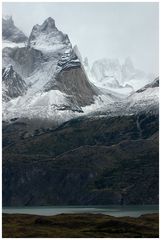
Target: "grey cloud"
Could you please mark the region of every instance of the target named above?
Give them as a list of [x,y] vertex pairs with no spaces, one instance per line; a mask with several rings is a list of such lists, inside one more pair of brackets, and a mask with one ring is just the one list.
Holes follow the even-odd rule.
[[16,25],[28,35],[35,24],[41,24],[46,18],[50,16],[54,18],[59,29],[68,34],[73,44],[77,44],[82,55],[88,57],[91,63],[95,60],[105,57],[108,58],[117,58],[123,61],[128,56],[130,56],[134,62],[135,66],[147,72],[152,72],[156,75],[158,75],[159,55],[159,8],[158,3],[79,3],[24,3],[3,3],[3,14],[8,14],[12,15]]

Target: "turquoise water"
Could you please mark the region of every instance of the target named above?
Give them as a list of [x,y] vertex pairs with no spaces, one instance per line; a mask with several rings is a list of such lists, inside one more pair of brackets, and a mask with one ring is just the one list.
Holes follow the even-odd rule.
[[60,214],[67,213],[65,214],[78,213],[82,213],[103,214],[110,215],[118,217],[125,216],[137,217],[143,214],[154,213],[158,213],[159,211],[159,206],[157,205],[136,205],[126,206],[112,205],[108,205],[106,206],[49,206],[19,207],[3,207],[2,210],[3,213],[6,213],[13,214],[11,213],[28,214],[42,215],[47,216]]

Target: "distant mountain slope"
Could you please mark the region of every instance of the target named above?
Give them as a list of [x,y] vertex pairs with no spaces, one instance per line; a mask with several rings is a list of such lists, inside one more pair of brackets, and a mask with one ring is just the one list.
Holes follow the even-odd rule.
[[159,77],[157,78],[152,82],[146,85],[142,88],[137,91],[137,93],[143,92],[147,90],[149,88],[154,88],[159,87]]
[[148,112],[149,111],[158,112],[159,110],[159,78],[157,78],[151,83],[146,85],[142,88],[137,91],[130,96],[128,97],[129,109],[131,111],[139,112],[140,111],[144,111]]
[[129,96],[132,92],[137,90],[141,88],[152,81],[153,77],[144,73],[144,72],[135,68],[130,58],[125,59],[125,62],[121,65],[118,59],[104,59],[106,58],[95,61],[93,64],[91,70],[88,69],[88,71],[91,81],[93,81],[95,85],[103,88],[110,89],[116,92],[121,93],[125,96]]
[[4,44],[4,46],[16,46],[16,44],[22,43],[26,42],[28,38],[27,37],[24,33],[15,26],[13,20],[11,16],[4,16],[2,20],[2,36]]

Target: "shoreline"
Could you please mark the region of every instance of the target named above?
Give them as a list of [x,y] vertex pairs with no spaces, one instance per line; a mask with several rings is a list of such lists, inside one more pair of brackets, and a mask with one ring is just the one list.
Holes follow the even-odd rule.
[[66,214],[83,214],[81,213],[87,214],[85,213],[92,214],[99,214],[110,215],[116,217],[123,217],[127,216],[132,217],[138,217],[141,215],[146,214],[159,213],[159,205],[154,204],[152,205],[97,205],[99,206],[93,205],[88,205],[78,206],[74,205],[68,206],[20,206],[11,207],[13,206],[7,207],[3,207],[2,209],[2,213],[11,214],[26,214],[44,216],[55,216],[63,213]]

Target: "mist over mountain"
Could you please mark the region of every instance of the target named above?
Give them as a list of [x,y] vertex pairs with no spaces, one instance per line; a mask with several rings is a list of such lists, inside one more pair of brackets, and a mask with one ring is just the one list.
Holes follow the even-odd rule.
[[[140,69],[147,73],[153,73],[157,78],[159,71],[158,61],[159,43],[159,8],[157,2],[147,3],[132,2],[130,3],[110,3],[106,2],[76,3],[49,3],[42,2],[38,3],[3,3],[3,14],[12,15],[16,26],[17,26],[29,37],[33,26],[41,23],[50,16],[56,21],[57,28],[63,32],[67,33],[73,45],[77,44],[83,57],[87,56],[91,67],[94,61],[102,58],[119,59],[122,65],[126,57],[130,56],[134,64],[135,68]],[[72,12],[76,15],[74,22]],[[26,16],[26,15],[30,16],[30,22]]]

